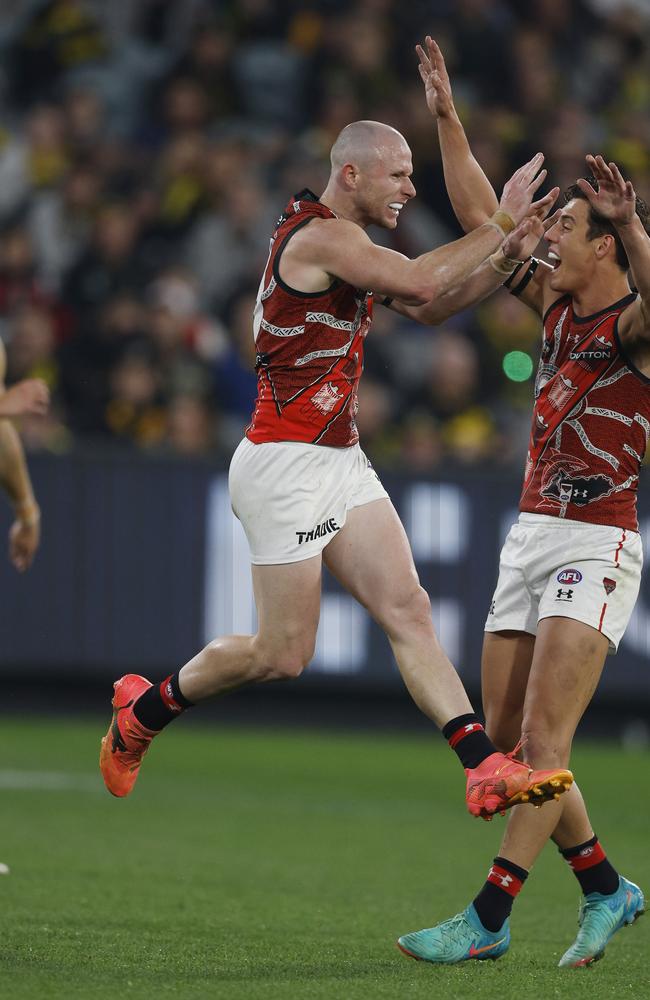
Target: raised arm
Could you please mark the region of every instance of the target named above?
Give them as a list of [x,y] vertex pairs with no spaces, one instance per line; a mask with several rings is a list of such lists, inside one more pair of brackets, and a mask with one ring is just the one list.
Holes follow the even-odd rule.
[[462,124],[455,108],[450,82],[443,55],[438,45],[430,36],[426,36],[425,47],[418,44],[416,50],[419,60],[419,70],[425,89],[425,95],[428,107],[437,122],[446,188],[454,211],[462,228],[468,232],[483,224],[496,210],[498,202],[497,196],[489,180],[471,150]]
[[[0,483],[15,510],[15,518],[9,532],[9,550],[10,560],[18,571],[23,572],[31,565],[40,540],[40,511],[35,498],[21,442],[15,429],[8,419],[4,418],[0,420]],[[4,348],[0,345],[0,408],[5,397],[4,381],[6,364]],[[13,410],[15,400],[10,404]]]
[[634,284],[638,292],[638,298],[620,317],[618,328],[620,337],[635,353],[635,363],[644,369],[650,369],[650,238],[637,212],[637,199],[632,183],[624,180],[615,162],[606,163],[601,155],[595,157],[590,154],[586,158],[587,165],[598,184],[597,192],[585,179],[578,180],[577,184],[595,211],[614,225],[626,252]]

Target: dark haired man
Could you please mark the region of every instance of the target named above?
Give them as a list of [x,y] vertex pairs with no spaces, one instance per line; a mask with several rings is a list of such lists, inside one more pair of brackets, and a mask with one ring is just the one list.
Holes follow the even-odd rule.
[[[642,552],[636,516],[636,487],[650,429],[650,240],[647,229],[648,210],[614,164],[587,155],[592,176],[569,188],[558,219],[545,234],[551,265],[533,259],[513,269],[509,290],[543,317],[542,353],[535,387],[535,404],[518,521],[511,530],[502,551],[499,578],[485,628],[482,676],[486,728],[497,746],[513,745],[521,733],[525,758],[534,767],[568,766],[574,731],[597,686],[608,651],[615,652],[633,609],[640,583]],[[643,892],[615,871],[594,833],[577,785],[541,814],[521,810],[510,817],[502,843],[482,890],[464,912],[433,928],[404,935],[398,944],[408,955],[438,963],[498,957],[509,947],[509,915],[515,898],[548,837],[552,837],[579,880],[584,896],[577,939],[560,960],[560,967],[585,966],[600,958],[611,935],[644,912]],[[418,49],[429,107],[437,118],[447,186],[456,213],[464,229],[473,230],[493,209],[494,191],[471,151],[454,107],[443,57],[436,43],[427,37],[427,51]],[[631,291],[627,276],[628,267],[637,291]]]

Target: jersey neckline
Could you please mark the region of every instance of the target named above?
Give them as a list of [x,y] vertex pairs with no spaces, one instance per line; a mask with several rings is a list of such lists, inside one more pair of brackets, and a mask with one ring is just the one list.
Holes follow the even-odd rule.
[[597,311],[592,314],[585,316],[578,315],[573,307],[573,300],[571,300],[572,308],[572,316],[573,322],[580,324],[590,322],[607,312],[619,309],[624,304],[630,304],[637,296],[635,292],[630,292],[625,296],[618,300]]

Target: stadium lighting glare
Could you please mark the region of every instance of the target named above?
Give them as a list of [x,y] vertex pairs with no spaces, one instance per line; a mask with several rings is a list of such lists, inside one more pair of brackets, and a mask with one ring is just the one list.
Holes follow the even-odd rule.
[[504,356],[502,364],[503,370],[507,378],[516,382],[523,382],[529,379],[533,372],[533,361],[529,354],[521,351],[511,351]]

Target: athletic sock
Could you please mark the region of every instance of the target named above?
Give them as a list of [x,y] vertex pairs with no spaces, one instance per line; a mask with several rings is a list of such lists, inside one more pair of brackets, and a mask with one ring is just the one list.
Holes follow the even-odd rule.
[[619,874],[609,861],[595,834],[591,839],[582,844],[566,849],[559,850],[575,874],[585,895],[589,893],[596,892],[606,895],[612,894],[618,890],[619,884]]
[[515,898],[521,890],[528,875],[527,871],[507,859],[500,857],[496,857],[488,874],[487,880],[480,892],[473,901],[474,906],[481,922],[486,929],[493,932],[499,931],[510,914]]
[[456,753],[465,769],[475,768],[485,759],[496,751],[496,749],[486,734],[483,727],[475,713],[467,713],[451,720],[443,727],[442,732],[451,747]]
[[161,730],[180,714],[188,708],[193,707],[193,703],[183,696],[179,688],[178,672],[149,688],[138,698],[133,707],[133,712],[137,720],[146,728],[155,731]]

